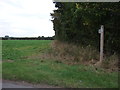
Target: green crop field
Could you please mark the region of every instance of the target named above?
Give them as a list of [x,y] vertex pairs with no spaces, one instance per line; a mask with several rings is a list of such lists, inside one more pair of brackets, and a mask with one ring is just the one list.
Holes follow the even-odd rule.
[[32,83],[39,83],[62,87],[66,87],[71,88],[69,87],[76,88],[99,88],[117,88],[118,86],[118,72],[105,72],[105,71],[101,69],[95,70],[94,67],[90,66],[78,65],[68,65],[61,62],[57,62],[56,60],[51,59],[41,58],[41,55],[51,50],[50,45],[50,43],[53,41],[47,40],[3,40],[2,43],[2,61],[3,59],[2,66],[2,75],[3,79],[10,80],[24,81]]

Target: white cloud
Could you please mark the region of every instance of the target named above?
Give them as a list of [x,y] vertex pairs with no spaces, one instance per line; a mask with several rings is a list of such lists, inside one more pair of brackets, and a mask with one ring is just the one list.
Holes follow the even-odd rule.
[[0,36],[6,36],[4,35],[15,36],[22,36],[20,37],[29,36],[53,36],[54,34],[53,25],[51,21],[50,20],[51,18],[50,13],[55,9],[52,0],[0,0],[0,30],[2,30],[0,34]]

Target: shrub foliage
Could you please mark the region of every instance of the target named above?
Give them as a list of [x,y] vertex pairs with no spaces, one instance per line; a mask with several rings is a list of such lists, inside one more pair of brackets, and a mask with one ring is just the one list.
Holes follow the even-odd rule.
[[55,7],[59,8],[56,11],[55,9],[53,14],[52,12],[51,15],[53,19],[52,21],[54,26],[55,33],[55,37],[57,40],[79,44],[86,46],[91,45],[99,49],[99,40],[100,38],[98,32],[98,30],[102,24],[105,28],[105,43],[104,48],[105,46],[105,52],[116,53],[114,52],[120,53],[120,35],[119,37],[120,31],[119,23],[120,19],[120,4],[119,2],[117,3],[80,3],[81,2],[73,3],[68,2],[70,3],[61,2],[63,3],[57,2],[55,2]]

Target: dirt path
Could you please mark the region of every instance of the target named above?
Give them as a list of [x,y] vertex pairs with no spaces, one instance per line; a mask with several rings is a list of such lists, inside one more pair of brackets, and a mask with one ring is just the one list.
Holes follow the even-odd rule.
[[61,87],[49,86],[51,85],[38,84],[32,84],[22,81],[24,82],[12,81],[6,80],[2,80],[2,88],[59,88]]

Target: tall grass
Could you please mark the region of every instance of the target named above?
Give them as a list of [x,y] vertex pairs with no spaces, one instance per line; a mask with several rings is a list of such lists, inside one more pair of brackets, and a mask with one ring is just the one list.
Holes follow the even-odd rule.
[[[85,47],[78,45],[67,43],[63,42],[65,43],[55,40],[57,41],[52,42],[51,46],[51,50],[49,50],[49,55],[51,59],[52,57],[55,58],[60,61],[70,64],[83,64],[92,65],[96,65],[97,62],[99,62],[99,51],[98,51],[93,47],[89,45],[90,46]],[[112,69],[112,70],[116,68],[117,69],[118,60],[118,56],[115,54],[114,54],[110,56],[104,55],[104,59],[102,63],[101,67],[108,69]]]

